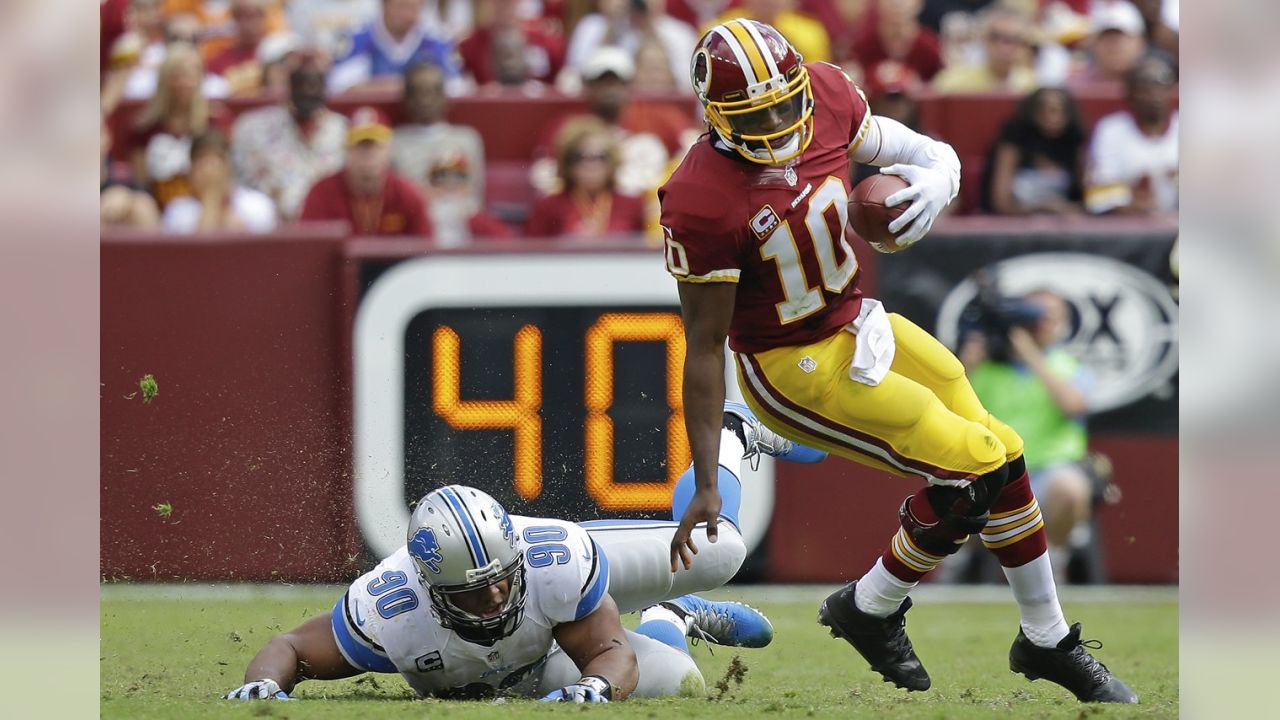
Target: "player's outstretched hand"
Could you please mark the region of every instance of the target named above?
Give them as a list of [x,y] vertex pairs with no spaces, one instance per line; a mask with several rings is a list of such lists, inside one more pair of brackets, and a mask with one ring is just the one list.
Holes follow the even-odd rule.
[[694,526],[705,522],[708,541],[714,543],[718,537],[718,523],[722,501],[718,489],[697,490],[685,510],[671,543],[671,572],[677,572],[681,563],[686,570],[691,568],[692,556],[699,552],[691,537]]
[[592,687],[582,684],[574,684],[556,690],[540,699],[544,702],[589,703],[608,703],[609,699]]
[[294,700],[284,691],[280,687],[276,681],[269,679],[263,679],[247,683],[238,688],[227,693],[223,699],[230,700],[253,700],[257,699]]
[[910,200],[910,205],[888,226],[888,230],[896,236],[898,246],[907,247],[922,239],[951,199],[951,181],[945,171],[908,164],[895,164],[881,169],[881,173],[899,176],[909,183],[909,187],[898,191],[886,198],[884,203],[888,208]]

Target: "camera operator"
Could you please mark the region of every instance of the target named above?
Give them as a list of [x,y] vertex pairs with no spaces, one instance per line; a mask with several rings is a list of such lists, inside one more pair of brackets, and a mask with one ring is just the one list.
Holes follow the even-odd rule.
[[1082,364],[1058,345],[1069,329],[1069,306],[1061,296],[1047,289],[1033,291],[1019,299],[999,298],[990,284],[984,284],[978,302],[969,315],[959,354],[982,405],[1016,429],[1025,441],[1027,463],[1033,490],[1043,513],[1052,567],[1059,578],[1064,580],[1072,550],[1089,544],[1095,485],[1086,468],[1087,442],[1084,418],[1088,410],[1089,376]]

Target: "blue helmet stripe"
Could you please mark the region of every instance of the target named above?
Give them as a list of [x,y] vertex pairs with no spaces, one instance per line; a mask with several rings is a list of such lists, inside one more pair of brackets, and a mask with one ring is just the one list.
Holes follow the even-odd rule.
[[466,509],[454,490],[450,487],[441,488],[442,493],[453,509],[455,515],[458,519],[463,531],[477,568],[485,567],[489,562],[479,535]]

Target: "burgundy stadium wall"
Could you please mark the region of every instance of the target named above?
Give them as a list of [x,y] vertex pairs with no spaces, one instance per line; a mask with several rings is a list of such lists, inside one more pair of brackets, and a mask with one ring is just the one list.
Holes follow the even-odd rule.
[[[342,371],[343,332],[337,288],[343,227],[327,233],[265,239],[111,238],[101,248],[101,570],[104,577],[143,580],[205,579],[282,580],[342,580],[358,570],[359,540],[351,521],[349,399]],[[159,396],[148,405],[137,394],[139,378],[149,372],[158,380]],[[173,513],[165,519],[152,506],[170,504]]]
[[[151,235],[109,235],[101,246],[101,571],[104,579],[157,580],[345,581],[363,569],[369,559],[354,520],[352,502],[351,333],[354,311],[343,227],[309,228],[267,237],[169,238]],[[897,505],[915,485],[841,460],[813,466],[779,465],[773,520],[767,542],[768,580],[838,582],[856,576],[881,550],[895,527]],[[1176,435],[1111,434],[1094,438],[1093,445],[1109,454],[1123,483],[1124,503],[1105,510],[1103,529],[1110,575],[1117,582],[1177,582],[1177,558]],[[160,395],[148,405],[138,394],[138,379],[149,372],[157,378]],[[875,261],[865,257],[864,287],[874,293]],[[173,508],[167,518],[154,508],[163,503]]]
[[[903,498],[918,489],[918,484],[839,459],[812,466],[778,464],[778,482],[788,488],[775,496],[774,518],[769,536],[769,578],[776,581],[807,582],[840,582],[857,579],[880,554],[897,528],[897,510]],[[1100,517],[1108,573],[1112,581],[1126,583],[1176,583],[1178,557],[1177,538],[1177,440],[1171,436],[1131,436],[1091,437],[1091,448],[1108,454],[1114,465],[1116,478],[1123,478],[1123,503],[1103,508]],[[856,503],[832,502],[833,498],[857,497]]]

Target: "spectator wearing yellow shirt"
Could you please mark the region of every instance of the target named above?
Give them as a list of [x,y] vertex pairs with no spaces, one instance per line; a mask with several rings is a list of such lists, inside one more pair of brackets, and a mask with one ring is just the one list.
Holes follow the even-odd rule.
[[1026,93],[1036,88],[1038,83],[1031,61],[1030,24],[1021,13],[996,7],[985,16],[982,60],[945,69],[933,79],[934,90],[945,93],[1008,91]]
[[731,9],[722,14],[714,23],[723,23],[736,18],[745,17],[772,25],[788,39],[802,55],[805,62],[832,61],[830,37],[820,21],[795,11],[796,0],[746,0],[743,6]]

